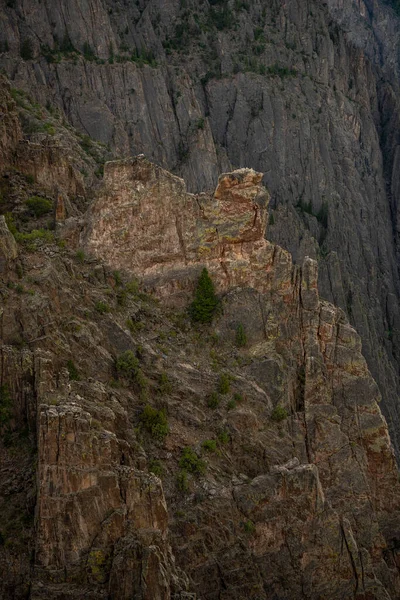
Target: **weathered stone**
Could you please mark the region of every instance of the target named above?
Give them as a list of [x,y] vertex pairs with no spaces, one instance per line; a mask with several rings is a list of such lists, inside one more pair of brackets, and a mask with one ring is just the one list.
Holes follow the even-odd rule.
[[13,235],[12,235],[7,226],[4,215],[0,215],[0,275],[4,274],[7,270],[9,264],[17,258],[18,254],[18,247]]

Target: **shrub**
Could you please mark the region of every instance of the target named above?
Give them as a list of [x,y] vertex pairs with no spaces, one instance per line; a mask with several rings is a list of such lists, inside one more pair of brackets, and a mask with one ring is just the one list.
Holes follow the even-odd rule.
[[249,520],[244,523],[244,528],[246,533],[250,535],[254,534],[256,529],[255,524],[250,520]]
[[121,288],[117,289],[116,298],[118,305],[123,307],[126,306],[127,297],[128,295],[125,289]]
[[76,253],[76,258],[79,263],[83,264],[85,260],[85,256],[84,251],[80,249]]
[[193,321],[201,323],[211,323],[217,309],[219,302],[215,292],[213,283],[206,268],[203,269],[198,282],[195,294],[195,298],[190,308],[190,313]]
[[121,286],[123,282],[122,283],[122,278],[120,272],[118,271],[114,271],[113,273],[114,281],[116,286]]
[[38,240],[42,240],[49,243],[54,241],[54,235],[51,231],[43,229],[37,229],[39,230],[34,230],[29,233],[15,232],[14,236],[17,241],[23,243],[28,243]]
[[110,312],[110,308],[108,304],[102,301],[98,301],[95,305],[95,308],[98,313],[103,314]]
[[220,399],[218,394],[216,393],[218,392],[214,392],[208,397],[207,402],[207,406],[210,408],[214,409],[218,407],[220,403]]
[[224,395],[228,393],[229,393],[230,389],[231,377],[227,374],[223,373],[222,375],[221,373],[218,383],[218,387],[217,389],[220,394]]
[[238,392],[235,392],[233,396],[233,400],[236,402],[242,402],[243,400],[244,399],[242,394]]
[[237,348],[238,347],[245,347],[247,343],[247,338],[243,325],[240,323],[237,328],[236,332],[236,336],[235,340]]
[[79,381],[80,378],[79,373],[77,369],[72,360],[68,360],[67,364],[67,368],[69,373],[69,376],[70,380],[75,381]]
[[141,330],[145,327],[143,323],[139,321],[135,321],[129,318],[126,321],[126,325],[132,334],[136,334],[137,332]]
[[127,379],[133,380],[135,379],[140,368],[138,359],[135,355],[131,350],[127,350],[120,355],[117,359],[115,364],[118,375]]
[[186,493],[189,489],[187,473],[185,470],[180,470],[177,476],[177,486],[179,490]]
[[159,440],[163,440],[169,432],[169,429],[166,415],[164,410],[158,410],[154,408],[149,405],[146,405],[142,413],[140,418],[141,422],[146,430],[155,438]]
[[196,128],[200,130],[203,130],[205,126],[205,121],[202,117],[198,119],[196,123]]
[[150,461],[149,466],[149,471],[155,475],[159,477],[161,477],[163,473],[163,466],[160,460],[155,459]]
[[130,295],[137,296],[139,293],[139,284],[138,280],[134,279],[132,280],[126,284],[125,288],[128,294],[132,294]]
[[271,414],[271,420],[278,422],[285,420],[288,416],[288,413],[286,409],[279,404],[277,404],[277,405],[273,410]]
[[158,388],[159,395],[170,394],[172,390],[172,386],[170,381],[169,380],[167,373],[163,372],[160,376]]
[[232,399],[228,402],[227,407],[228,410],[234,410],[232,409],[236,408],[236,403],[234,399]]
[[196,475],[200,475],[204,474],[206,467],[205,462],[199,458],[193,449],[189,447],[183,449],[181,458],[179,462],[179,467],[183,470],[192,474]]
[[48,199],[37,196],[31,196],[25,203],[28,208],[33,215],[37,218],[42,216],[51,212],[53,208],[53,203]]
[[229,433],[225,430],[221,430],[218,434],[218,440],[221,445],[225,445],[226,444],[230,441],[230,437]]
[[211,452],[215,452],[217,447],[217,445],[216,440],[205,440],[202,444],[202,448],[206,450]]

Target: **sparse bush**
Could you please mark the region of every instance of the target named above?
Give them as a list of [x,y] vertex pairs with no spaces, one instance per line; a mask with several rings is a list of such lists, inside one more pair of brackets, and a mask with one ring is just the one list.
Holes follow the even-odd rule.
[[[51,231],[43,229],[37,229],[39,230],[34,230],[29,233],[18,232],[18,230],[14,235],[15,239],[21,243],[28,244],[37,240],[42,240],[49,243],[54,242],[54,233]],[[31,249],[35,248],[32,245]]]
[[150,461],[149,466],[149,471],[155,475],[159,477],[161,477],[163,473],[163,466],[160,460],[155,459]]
[[122,283],[122,278],[120,272],[118,271],[114,271],[113,273],[114,281],[116,286],[121,286],[123,282]]
[[95,309],[98,313],[103,314],[110,312],[110,308],[108,304],[106,302],[102,301],[98,301],[95,305]]
[[189,488],[187,472],[184,470],[180,470],[177,476],[177,486],[180,491],[185,493],[188,492]]
[[190,446],[183,449],[181,458],[179,462],[179,466],[181,469],[194,475],[201,475],[205,473],[206,465],[204,461],[198,457],[194,450]]
[[230,437],[229,433],[225,430],[221,430],[218,434],[218,440],[221,445],[225,445],[226,444],[230,441]]
[[120,288],[117,290],[116,297],[118,305],[123,307],[126,306],[127,298],[128,295],[125,289],[121,288]]
[[228,374],[224,373],[222,373],[219,378],[218,385],[218,389],[217,387],[218,393],[224,395],[230,392],[231,377]]
[[126,325],[132,334],[136,334],[139,331],[144,328],[144,324],[140,321],[135,321],[132,319],[128,318],[126,321]]
[[219,304],[219,301],[215,293],[214,286],[206,268],[203,269],[198,282],[195,294],[195,298],[190,308],[190,313],[193,321],[201,323],[211,323]]
[[68,360],[67,364],[67,368],[69,373],[69,376],[70,380],[75,381],[79,381],[80,378],[79,373],[75,365],[72,360]]
[[208,397],[207,402],[207,406],[210,408],[214,409],[218,407],[220,403],[220,399],[218,393],[216,392],[212,392],[210,396]]
[[76,253],[76,258],[79,263],[83,264],[85,260],[85,255],[83,250],[79,249]]
[[167,373],[164,372],[160,375],[158,387],[157,389],[159,394],[162,395],[170,394],[172,390],[172,386],[167,374]]
[[230,410],[232,410],[236,408],[236,404],[235,400],[231,399],[228,403],[227,405],[227,409]]
[[127,350],[120,355],[117,359],[115,364],[118,375],[127,379],[133,380],[136,378],[137,374],[140,369],[139,360],[131,350]]
[[244,529],[247,534],[252,535],[255,533],[256,528],[254,523],[250,520],[249,520],[244,523]]
[[217,448],[217,445],[216,440],[205,440],[202,444],[202,448],[205,450],[212,452],[215,452]]
[[162,440],[165,438],[169,431],[169,428],[166,415],[164,410],[158,410],[154,408],[149,405],[146,405],[141,415],[140,419],[143,426],[155,439]]
[[32,214],[37,218],[42,216],[51,212],[53,208],[53,202],[45,198],[37,196],[32,196],[24,202]]
[[242,323],[240,323],[237,328],[236,333],[235,342],[237,347],[245,347],[247,343],[247,337]]
[[139,294],[139,283],[137,279],[134,279],[132,280],[126,284],[125,288],[128,293],[135,296]]
[[202,117],[198,119],[196,123],[196,128],[199,130],[203,130],[205,126],[205,121]]
[[288,417],[288,413],[286,409],[279,404],[277,404],[273,410],[271,414],[271,420],[278,422],[285,420]]

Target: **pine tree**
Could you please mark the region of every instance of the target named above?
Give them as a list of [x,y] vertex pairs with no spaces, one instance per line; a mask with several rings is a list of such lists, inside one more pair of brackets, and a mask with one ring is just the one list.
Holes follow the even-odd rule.
[[191,317],[193,321],[201,323],[211,323],[219,303],[218,299],[215,293],[214,285],[210,277],[206,268],[203,268],[197,286],[194,300],[190,308]]
[[238,347],[242,347],[246,346],[247,342],[247,338],[243,325],[240,323],[237,328],[236,333],[236,344]]

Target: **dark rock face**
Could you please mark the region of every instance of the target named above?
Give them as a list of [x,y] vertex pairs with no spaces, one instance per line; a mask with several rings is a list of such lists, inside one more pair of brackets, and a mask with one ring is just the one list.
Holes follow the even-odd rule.
[[[103,184],[88,185],[95,160],[77,153],[76,134],[64,126],[64,139],[23,128],[27,112],[46,110],[22,99],[0,76],[0,188],[18,223],[33,234],[37,221],[28,215],[24,199],[36,193],[51,198],[53,231],[43,237],[13,236],[2,216],[0,228],[0,599],[28,599],[220,599],[397,600],[399,596],[400,488],[387,424],[379,409],[380,392],[361,353],[361,340],[344,313],[360,328],[366,356],[380,386],[396,444],[398,300],[397,249],[397,34],[390,9],[378,3],[294,2],[221,7],[195,4],[187,14],[176,2],[148,2],[119,9],[112,3],[89,2],[83,14],[81,3],[17,2],[2,6],[1,63],[14,81],[39,99],[56,101],[74,123],[123,153],[140,150],[187,177],[190,191],[219,183],[214,193],[189,194],[182,180],[141,156],[105,164]],[[185,312],[199,270],[207,264],[223,303],[212,330],[192,328]],[[168,427],[161,438],[142,418],[147,404],[168,418]],[[137,366],[125,379],[116,367],[118,356],[130,350]],[[130,46],[153,51],[128,60],[120,40]],[[238,326],[245,326],[246,346],[236,348]],[[182,452],[191,447],[191,463],[182,467]],[[181,19],[191,36],[175,27],[174,18]],[[255,59],[247,63],[242,51],[251,47]],[[271,194],[260,184],[264,172]],[[276,240],[291,250],[298,266]],[[232,14],[241,25],[232,31]],[[335,299],[337,308],[322,298]]]

